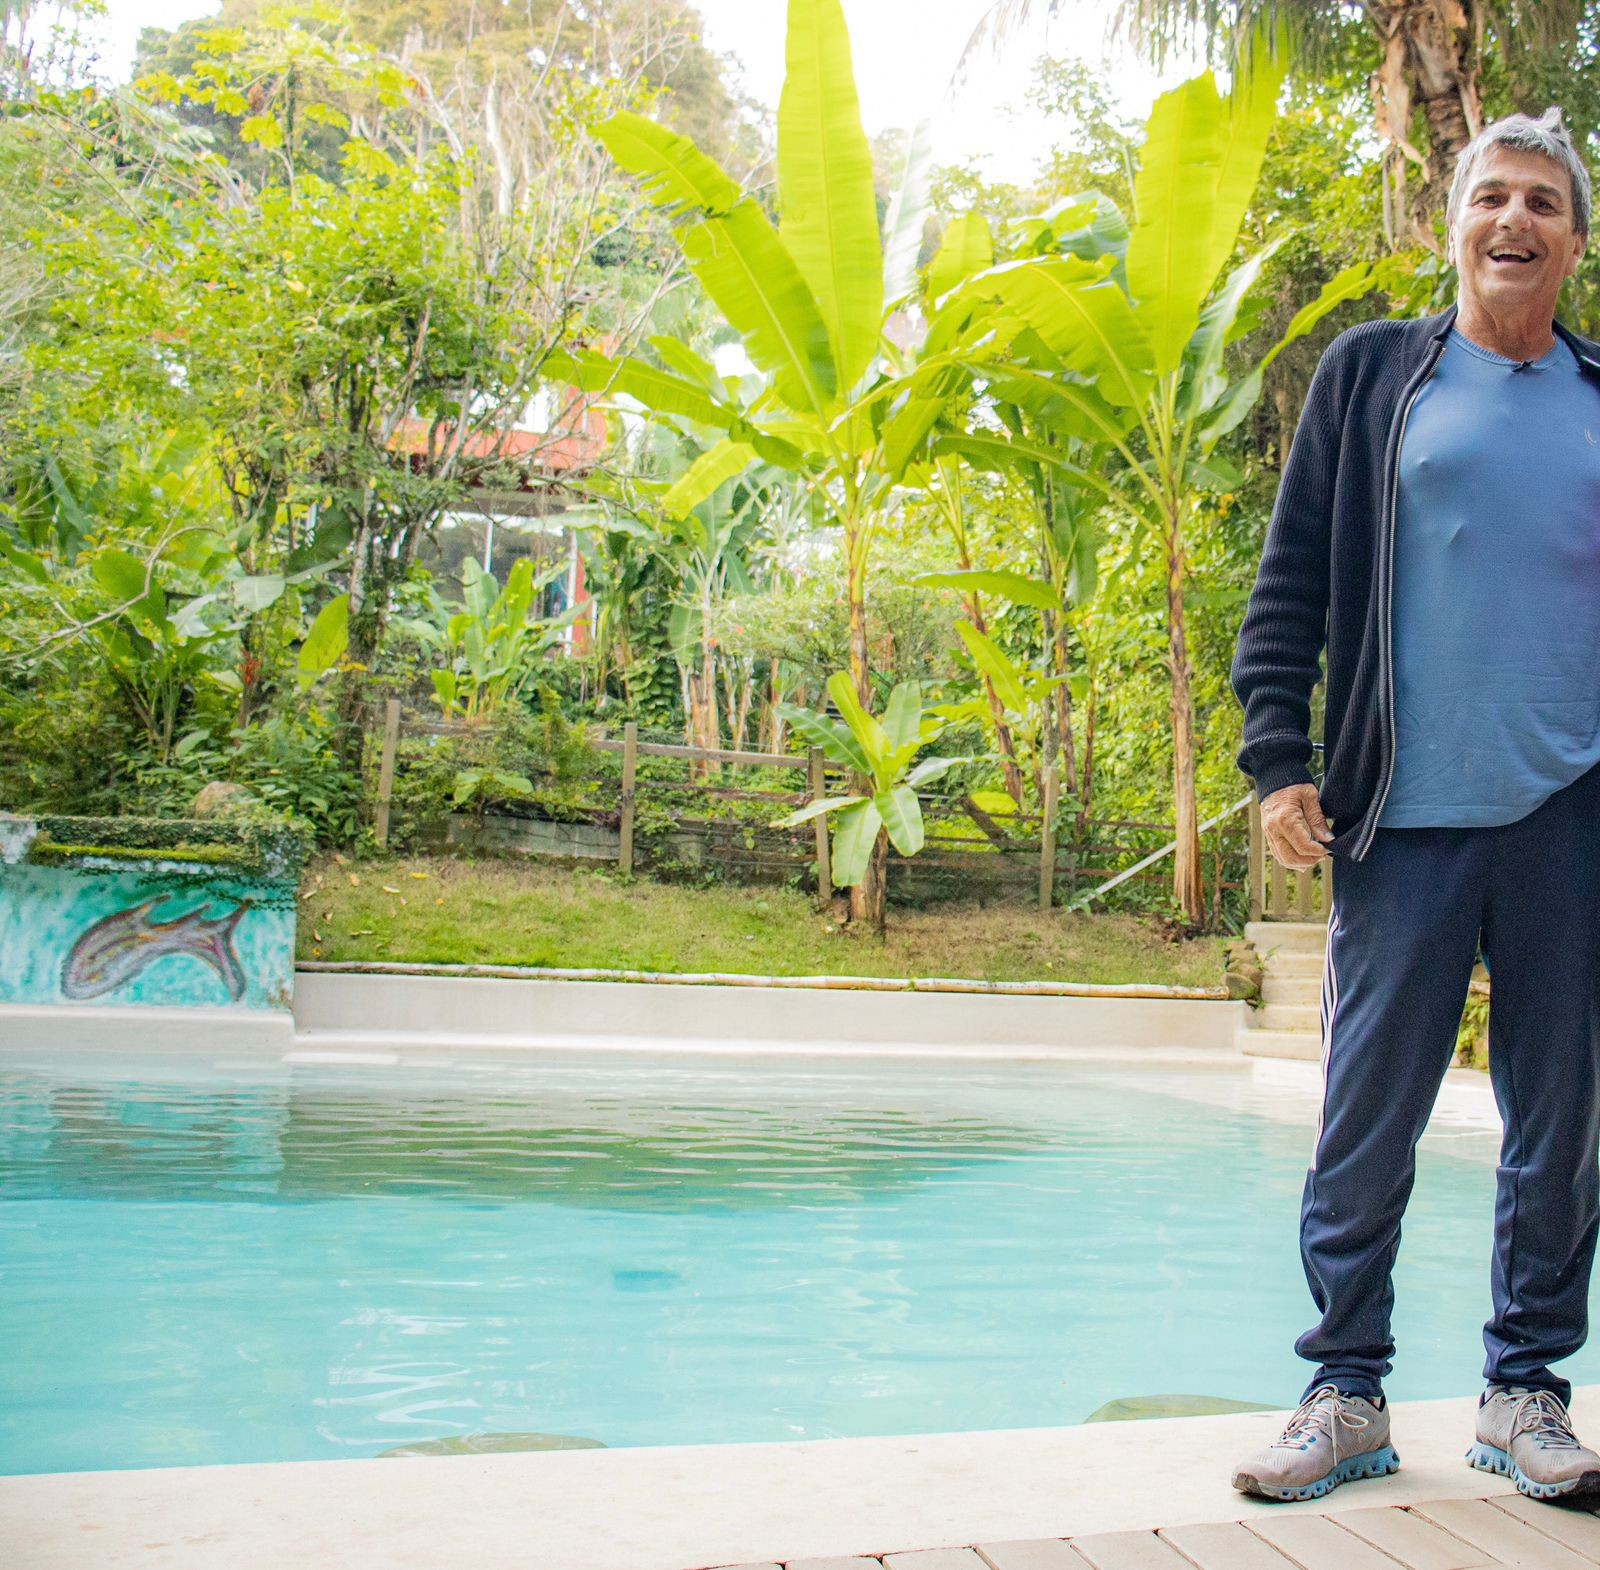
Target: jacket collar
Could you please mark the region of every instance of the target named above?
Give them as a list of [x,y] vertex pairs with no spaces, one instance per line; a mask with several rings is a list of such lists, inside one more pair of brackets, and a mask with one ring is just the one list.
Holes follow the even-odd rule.
[[[1600,378],[1600,346],[1576,334],[1556,319],[1551,323],[1555,335],[1571,349],[1583,371],[1593,377]],[[1445,340],[1455,325],[1458,313],[1458,307],[1453,305],[1444,312],[1424,321],[1423,325],[1433,328],[1429,335],[1431,341]]]
[[1556,320],[1552,325],[1557,336],[1571,349],[1578,361],[1581,369],[1592,377],[1600,378],[1600,347],[1574,333],[1560,322]]

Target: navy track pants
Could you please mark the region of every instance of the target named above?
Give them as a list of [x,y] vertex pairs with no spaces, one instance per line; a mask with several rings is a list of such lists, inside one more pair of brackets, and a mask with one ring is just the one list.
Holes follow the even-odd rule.
[[1323,988],[1323,1113],[1302,1204],[1301,1247],[1305,1271],[1321,1321],[1295,1343],[1300,1355],[1320,1365],[1308,1391],[1330,1380],[1347,1392],[1374,1395],[1391,1367],[1392,1270],[1415,1173],[1415,1151],[1451,1057],[1479,943],[1491,972],[1490,1075],[1505,1129],[1497,1178],[1491,1317],[1484,1330],[1487,1381],[1546,1388],[1568,1401],[1571,1387],[1549,1367],[1579,1349],[1586,1339],[1588,1290],[1600,1218],[1600,1114],[1600,768],[1595,768],[1521,820],[1505,827],[1378,830],[1365,861],[1338,860]]

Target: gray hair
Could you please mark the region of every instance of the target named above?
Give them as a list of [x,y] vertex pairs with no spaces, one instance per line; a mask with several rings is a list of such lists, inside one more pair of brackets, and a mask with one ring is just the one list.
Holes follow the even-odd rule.
[[1457,161],[1447,203],[1447,221],[1453,225],[1464,202],[1479,163],[1496,147],[1540,155],[1561,167],[1569,177],[1573,206],[1573,226],[1576,234],[1589,235],[1592,200],[1591,177],[1566,128],[1560,108],[1550,107],[1537,119],[1518,112],[1484,128],[1470,142]]

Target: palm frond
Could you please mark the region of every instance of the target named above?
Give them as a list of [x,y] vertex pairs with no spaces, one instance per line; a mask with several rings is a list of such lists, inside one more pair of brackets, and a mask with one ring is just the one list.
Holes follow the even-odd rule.
[[1160,69],[1174,53],[1198,53],[1214,64],[1233,66],[1247,58],[1256,38],[1275,38],[1283,28],[1297,57],[1313,68],[1332,55],[1345,27],[1361,20],[1361,8],[1340,0],[1119,0],[1112,29]]
[[996,53],[1037,15],[1052,16],[1065,5],[1066,0],[994,0],[980,18],[963,49],[947,89],[947,93],[962,83],[976,58],[986,49]]
[[1588,8],[1584,0],[1483,0],[1482,11],[1509,63],[1518,58],[1547,59],[1563,55],[1575,41]]

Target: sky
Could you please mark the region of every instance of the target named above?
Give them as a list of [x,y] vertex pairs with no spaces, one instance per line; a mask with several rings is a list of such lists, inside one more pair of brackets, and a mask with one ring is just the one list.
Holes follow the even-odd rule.
[[[893,127],[907,128],[932,115],[935,160],[954,164],[976,156],[990,179],[1019,179],[1027,176],[1045,149],[1044,126],[1022,103],[1034,60],[1045,52],[1102,62],[1106,77],[1131,117],[1143,119],[1156,95],[1193,71],[1193,64],[1178,65],[1160,77],[1122,52],[1107,55],[1107,19],[1113,0],[1065,0],[1052,20],[1039,19],[1015,34],[998,56],[987,48],[975,58],[957,94],[947,97],[947,87],[969,36],[990,0],[842,0],[851,34],[863,115],[869,134]],[[737,56],[747,92],[774,107],[782,86],[785,6],[778,0],[697,0],[711,48]],[[216,10],[214,0],[109,0],[109,13],[96,26],[103,71],[114,80],[127,79],[139,30],[148,26],[171,28]]]

